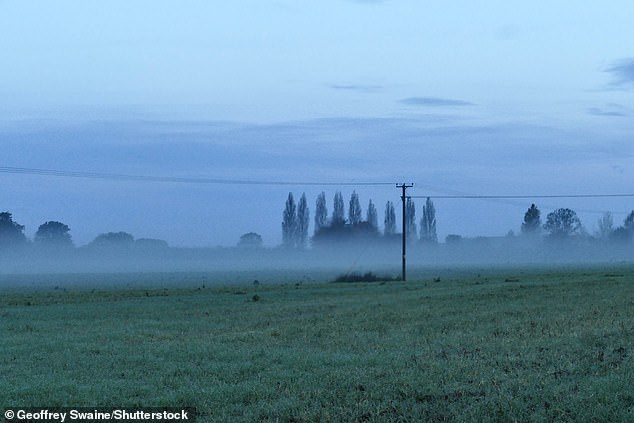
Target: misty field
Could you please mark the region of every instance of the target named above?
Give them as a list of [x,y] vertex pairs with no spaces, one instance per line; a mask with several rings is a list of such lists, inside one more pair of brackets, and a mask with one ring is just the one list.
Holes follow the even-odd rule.
[[634,421],[634,267],[579,270],[500,269],[493,271],[475,270],[422,277],[412,282],[243,284],[220,287],[198,286],[155,288],[43,287],[35,289],[5,288],[0,291],[0,406],[196,406],[200,421],[379,421]]

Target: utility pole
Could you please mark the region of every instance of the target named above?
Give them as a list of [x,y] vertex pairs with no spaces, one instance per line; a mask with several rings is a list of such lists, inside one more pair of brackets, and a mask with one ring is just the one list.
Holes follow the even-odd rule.
[[406,217],[406,189],[412,187],[413,187],[413,183],[402,183],[395,186],[402,189],[402,197],[401,195],[402,203],[402,281],[406,281],[406,226],[407,222]]

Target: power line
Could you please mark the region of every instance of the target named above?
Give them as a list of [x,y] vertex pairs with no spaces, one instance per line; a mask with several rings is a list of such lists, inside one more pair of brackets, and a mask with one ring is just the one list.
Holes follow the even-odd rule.
[[175,183],[200,184],[237,185],[266,185],[289,186],[376,186],[387,185],[394,186],[393,182],[369,182],[365,181],[357,182],[352,181],[342,182],[336,182],[328,181],[324,182],[312,181],[277,181],[210,178],[172,177],[107,173],[95,172],[66,171],[62,170],[45,169],[14,167],[0,166],[0,173],[11,174],[18,174],[72,178],[97,179],[107,180],[128,181]]
[[[126,181],[198,184],[239,185],[266,185],[289,186],[394,186],[394,182],[348,181],[335,182],[331,181],[284,181],[236,179],[214,178],[177,177],[165,176],[137,175],[99,172],[74,171],[34,168],[0,166],[0,173],[58,177]],[[627,198],[634,197],[634,193],[613,193],[611,194],[569,194],[553,195],[549,194],[537,195],[481,195],[463,194],[441,195],[412,195],[407,197],[414,198],[457,199],[529,199],[554,198]]]
[[549,198],[605,198],[634,197],[634,194],[566,194],[564,195],[446,195],[410,196],[410,198],[423,198],[446,199],[526,199]]

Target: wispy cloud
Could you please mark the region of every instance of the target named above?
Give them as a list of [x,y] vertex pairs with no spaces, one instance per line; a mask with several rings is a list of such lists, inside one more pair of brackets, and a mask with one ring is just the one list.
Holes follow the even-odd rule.
[[611,85],[619,87],[634,87],[634,58],[627,58],[616,62],[611,66],[604,71],[611,74],[613,78]]
[[628,116],[624,111],[620,111],[616,109],[612,108],[605,109],[594,107],[592,108],[588,108],[587,110],[588,114],[596,116],[615,117],[623,117]]
[[409,97],[399,100],[399,102],[406,105],[417,106],[437,107],[456,106],[471,106],[475,104],[467,101],[452,99],[433,97]]
[[367,93],[373,93],[381,91],[384,87],[380,85],[364,84],[332,84],[328,86],[332,89],[346,91],[351,91]]

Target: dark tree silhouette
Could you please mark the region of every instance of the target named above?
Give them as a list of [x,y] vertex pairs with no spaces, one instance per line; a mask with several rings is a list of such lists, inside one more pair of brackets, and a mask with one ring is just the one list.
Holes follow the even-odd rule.
[[341,193],[337,192],[334,197],[333,212],[331,222],[331,226],[339,226],[345,224],[345,209],[343,197]]
[[417,233],[416,216],[415,203],[411,198],[407,198],[406,205],[406,228],[408,241],[412,242],[416,240],[418,235]]
[[309,222],[310,220],[308,205],[305,193],[303,193],[299,201],[297,209],[297,220],[296,241],[297,247],[301,248],[305,248],[307,243],[308,237]]
[[378,230],[365,221],[363,221],[355,225],[347,224],[331,225],[321,228],[312,238],[313,245],[318,246],[330,246],[334,244],[353,246],[358,246],[367,241],[374,240],[379,237]]
[[245,248],[260,248],[263,246],[263,242],[262,237],[258,234],[254,232],[248,232],[250,233],[243,234],[240,238],[238,243],[238,247]]
[[24,226],[19,224],[13,220],[11,212],[2,212],[0,215],[0,247],[5,247],[23,244],[26,242],[26,238],[23,232],[24,230]]
[[126,232],[112,232],[104,233],[99,235],[92,241],[90,245],[94,247],[106,248],[119,249],[130,248],[134,243],[134,237],[130,234]]
[[396,234],[396,219],[394,206],[391,201],[387,201],[385,210],[384,225],[384,236],[391,236]]
[[[322,226],[316,230],[312,239],[313,245],[318,246],[331,246],[335,244],[344,245],[351,247],[358,245],[358,243],[377,238],[379,235],[376,223],[376,210],[370,199],[368,214],[369,218],[375,224],[362,220],[362,210],[360,206],[359,198],[355,191],[351,194],[348,220],[345,219],[343,197],[340,192],[335,193],[334,201],[333,214],[329,224]],[[321,195],[318,199],[318,204],[323,202],[325,196]]]
[[626,230],[633,231],[634,231],[634,210],[632,210],[624,220],[623,226]]
[[283,239],[283,245],[288,248],[292,248],[295,246],[297,237],[296,238],[297,228],[297,214],[295,202],[293,196],[293,194],[289,192],[289,194],[286,203],[285,209],[283,213],[282,231]]
[[540,217],[541,213],[539,209],[533,203],[526,212],[524,216],[524,220],[522,224],[521,229],[522,233],[526,235],[535,235],[539,234],[542,226]]
[[326,203],[326,197],[324,191],[318,195],[316,202],[315,217],[315,222],[314,233],[316,233],[322,228],[328,226],[328,215]]
[[605,212],[597,222],[597,230],[596,234],[597,238],[604,241],[610,239],[615,229],[614,227],[612,214],[609,212]]
[[564,208],[560,208],[547,215],[546,223],[544,225],[544,229],[550,232],[550,237],[555,238],[564,239],[580,233],[582,226],[580,220],[572,209]]
[[49,221],[41,225],[40,225],[35,235],[34,240],[37,244],[57,247],[72,247],[73,245],[69,227],[65,224],[55,221]]
[[349,220],[348,220],[351,225],[355,225],[359,224],[362,220],[362,211],[358,195],[354,190],[350,199],[348,212]]
[[445,239],[445,243],[448,245],[457,245],[461,243],[463,239],[464,238],[460,235],[454,234],[448,234]]
[[613,230],[609,238],[611,241],[615,241],[619,243],[626,243],[631,241],[634,236],[634,210],[632,210],[624,220],[623,225]]
[[436,227],[435,207],[432,200],[428,196],[425,204],[423,207],[422,217],[420,223],[420,237],[421,241],[429,243],[437,243],[438,241]]
[[378,217],[376,209],[371,199],[370,199],[368,204],[366,220],[369,225],[377,231],[378,231]]

